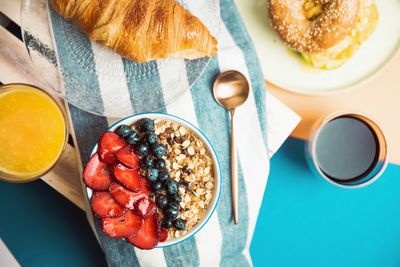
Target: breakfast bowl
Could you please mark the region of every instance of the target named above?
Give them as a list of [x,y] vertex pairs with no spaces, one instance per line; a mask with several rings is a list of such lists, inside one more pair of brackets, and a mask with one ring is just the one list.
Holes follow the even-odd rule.
[[[161,113],[141,113],[124,118],[109,127],[92,149],[91,157],[85,168],[83,175],[86,196],[90,202],[92,211],[99,219],[100,228],[109,236],[115,238],[122,238],[136,247],[143,249],[160,248],[171,246],[190,238],[203,228],[215,211],[221,191],[221,176],[218,158],[214,148],[203,132],[188,121],[172,115]],[[155,236],[158,238],[156,243],[148,240]],[[100,181],[99,177],[107,178]],[[124,224],[129,224],[128,230]]]

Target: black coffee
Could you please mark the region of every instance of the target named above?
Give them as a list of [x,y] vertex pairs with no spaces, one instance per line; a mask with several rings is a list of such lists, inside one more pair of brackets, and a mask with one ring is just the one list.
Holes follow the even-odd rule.
[[378,162],[379,148],[378,140],[375,133],[369,125],[359,119],[347,116],[343,116],[334,119],[323,126],[316,140],[316,159],[320,169],[327,177],[339,183],[361,180],[366,177],[371,173]]

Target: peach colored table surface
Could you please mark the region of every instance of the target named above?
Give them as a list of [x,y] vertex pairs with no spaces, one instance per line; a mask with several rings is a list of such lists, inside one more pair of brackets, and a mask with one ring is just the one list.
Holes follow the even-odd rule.
[[372,77],[357,85],[350,88],[333,93],[328,93],[320,95],[305,95],[291,92],[273,85],[267,81],[267,87],[269,91],[301,116],[303,118],[301,122],[292,134],[293,137],[304,139],[308,138],[312,124],[320,118],[330,113],[340,110],[348,110],[360,112],[369,115],[378,122],[387,137],[389,160],[393,163],[400,164],[400,51],[397,52],[393,59]]

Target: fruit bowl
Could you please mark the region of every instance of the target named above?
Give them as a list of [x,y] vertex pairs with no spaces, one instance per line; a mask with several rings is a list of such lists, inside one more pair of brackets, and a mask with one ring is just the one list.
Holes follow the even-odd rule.
[[[100,224],[104,232],[112,237],[123,238],[139,248],[148,249],[153,247],[143,246],[133,239],[147,239],[137,237],[135,232],[132,238],[121,235],[111,236],[106,226],[120,217],[111,215],[110,207],[104,204],[114,200],[126,210],[121,221],[129,220],[128,214],[135,213],[139,215],[143,223],[137,235],[146,235],[140,232],[149,219],[142,214],[149,214],[152,206],[156,209],[154,213],[158,222],[158,241],[163,234],[165,240],[157,244],[157,249],[177,244],[191,237],[204,227],[212,215],[216,208],[221,190],[221,176],[218,158],[212,145],[203,132],[186,120],[172,115],[160,113],[143,113],[127,117],[110,126],[93,148],[91,154],[91,158],[84,170],[85,194],[91,203],[93,212],[100,217]],[[93,170],[91,162],[93,158],[102,165],[108,164],[110,180],[108,185],[99,189],[92,185],[91,177],[85,173]],[[132,194],[137,194],[141,189],[134,191],[136,177],[132,179],[138,173],[145,183],[149,192],[147,196],[139,201],[121,202],[117,191],[127,189]],[[124,145],[117,147],[118,151],[111,155],[104,153],[103,147],[111,143],[117,144],[117,141],[104,140],[108,134],[118,139],[120,143],[124,141]],[[143,122],[147,120],[154,124],[151,132],[144,130]],[[164,154],[157,155],[155,147],[162,144],[166,149]],[[168,173],[169,180],[161,180],[162,169]],[[123,172],[131,168],[137,170],[134,176]],[[178,214],[171,219],[172,208],[178,209]],[[136,160],[126,160],[129,153],[133,153]],[[143,153],[143,146],[149,146],[149,152]],[[107,211],[110,216],[102,217],[101,213]],[[108,195],[109,199],[105,198],[101,199],[101,194]],[[160,167],[159,161],[166,163]],[[124,130],[130,132],[125,135]],[[151,141],[152,137],[158,139]],[[141,137],[135,138],[134,134]],[[157,173],[154,178],[153,172]],[[130,146],[131,150],[126,149]]]

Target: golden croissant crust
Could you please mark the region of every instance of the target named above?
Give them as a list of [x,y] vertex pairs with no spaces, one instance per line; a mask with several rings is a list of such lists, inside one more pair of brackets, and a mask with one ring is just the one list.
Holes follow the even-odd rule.
[[49,0],[53,7],[61,16],[74,22],[89,35],[90,39],[110,48],[125,58],[138,62],[147,62],[154,59],[177,57],[192,59],[215,55],[217,48],[217,42],[200,20],[173,0]]

